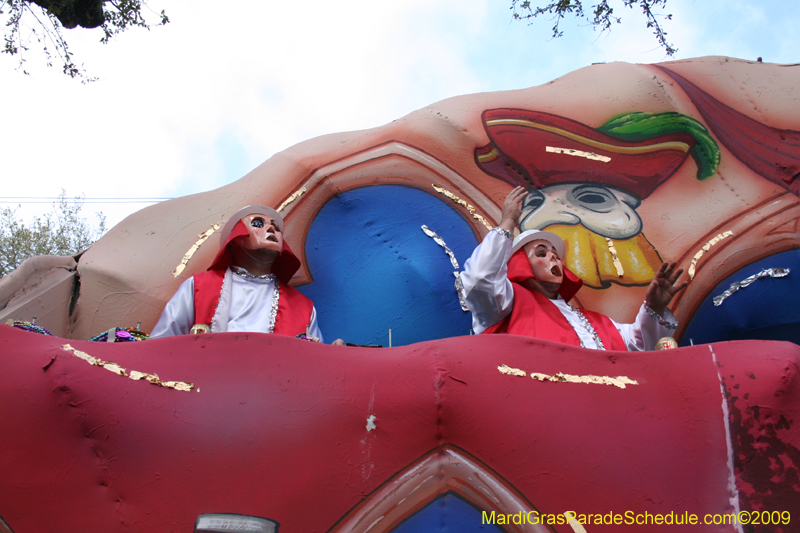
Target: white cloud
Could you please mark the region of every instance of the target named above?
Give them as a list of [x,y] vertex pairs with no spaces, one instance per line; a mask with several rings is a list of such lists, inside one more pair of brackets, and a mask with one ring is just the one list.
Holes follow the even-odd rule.
[[[64,186],[69,194],[83,193],[91,197],[159,197],[207,190],[237,179],[281,149],[321,134],[375,127],[444,98],[472,92],[520,88],[539,84],[596,61],[656,62],[665,59],[637,12],[618,7],[624,23],[603,36],[580,24],[566,22],[564,39],[548,39],[549,21],[539,21],[533,26],[511,21],[508,5],[487,0],[454,2],[419,0],[385,3],[362,0],[293,3],[244,0],[232,4],[195,0],[163,4],[173,22],[151,31],[129,31],[107,46],[98,45],[98,31],[67,32],[76,55],[99,81],[86,87],[40,65],[40,58],[31,54],[29,78],[14,71],[14,58],[0,57],[0,83],[6,96],[0,140],[4,196],[57,195]],[[775,0],[756,5],[742,0],[670,0],[669,9],[676,17],[665,25],[682,58],[700,55],[763,55],[767,61],[791,62],[783,55],[800,49],[791,27],[800,9]],[[99,205],[113,224],[140,205]],[[158,0],[151,0],[151,7],[161,10]]]

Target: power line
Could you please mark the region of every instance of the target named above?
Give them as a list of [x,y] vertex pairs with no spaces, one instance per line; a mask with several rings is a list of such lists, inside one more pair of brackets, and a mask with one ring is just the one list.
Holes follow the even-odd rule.
[[51,197],[0,197],[0,204],[37,204],[46,203],[50,204],[56,201],[63,200],[68,203],[101,204],[149,203],[158,203],[167,200],[174,199],[169,197],[157,198],[134,198],[130,197],[124,198],[120,197],[114,198],[94,198],[73,198]]

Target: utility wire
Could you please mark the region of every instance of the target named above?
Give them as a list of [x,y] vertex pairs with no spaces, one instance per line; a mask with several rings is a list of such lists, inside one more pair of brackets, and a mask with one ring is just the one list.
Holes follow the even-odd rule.
[[114,204],[137,203],[158,203],[162,201],[173,199],[168,197],[160,198],[125,198],[121,197],[117,198],[72,198],[50,197],[0,197],[0,204],[30,204],[45,203],[50,204],[56,201],[63,200],[68,203],[72,203],[81,202],[85,204]]

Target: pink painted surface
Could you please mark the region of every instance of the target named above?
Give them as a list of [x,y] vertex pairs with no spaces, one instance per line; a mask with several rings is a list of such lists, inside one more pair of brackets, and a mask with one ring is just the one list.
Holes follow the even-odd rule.
[[[215,511],[265,517],[278,521],[282,532],[326,532],[366,497],[440,445],[447,444],[476,459],[542,513],[621,513],[733,513],[729,481],[735,477],[741,509],[798,510],[797,463],[800,444],[798,386],[799,347],[790,343],[739,342],[639,354],[598,352],[515,336],[456,338],[382,350],[323,346],[278,335],[203,335],[127,344],[72,342],[71,347],[128,369],[158,374],[162,379],[193,382],[194,391],[183,392],[133,380],[92,365],[63,348],[65,340],[0,327],[1,403],[0,514],[16,533],[47,531],[189,531],[198,515]],[[505,364],[531,373],[624,376],[639,383],[622,389],[611,385],[541,381],[499,373],[497,367]],[[790,526],[771,531],[800,531],[795,515]],[[624,532],[630,525],[603,529]],[[376,429],[366,429],[371,414]],[[672,525],[647,531],[672,531]],[[735,531],[705,527],[703,531]]]

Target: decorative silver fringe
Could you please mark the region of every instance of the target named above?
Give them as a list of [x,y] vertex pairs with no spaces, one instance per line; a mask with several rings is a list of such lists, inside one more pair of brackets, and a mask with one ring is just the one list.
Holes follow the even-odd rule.
[[[590,334],[595,342],[597,350],[605,350],[604,345],[599,335],[594,328],[591,323],[579,309],[569,304],[568,304],[571,309],[577,314],[580,320],[586,329]],[[582,339],[580,339],[580,335],[578,335],[581,347],[586,349],[586,347]]]
[[276,277],[274,281],[275,284],[272,301],[269,320],[268,333],[273,333],[274,329],[279,306],[280,288],[280,282]]
[[460,277],[460,272],[454,272],[455,280],[455,288],[457,292],[461,308],[465,312],[469,310],[466,304],[463,283]]
[[733,283],[730,287],[721,294],[713,298],[713,302],[714,306],[720,306],[727,298],[740,289],[748,286],[757,280],[767,277],[779,278],[787,276],[790,272],[790,268],[768,268],[741,281]]
[[447,254],[454,269],[455,282],[454,286],[458,296],[461,307],[464,312],[468,311],[465,300],[463,283],[460,277],[459,266],[457,259],[451,249],[446,245],[445,241],[426,225],[422,225],[421,228],[426,235],[430,237],[440,246],[444,249]]

